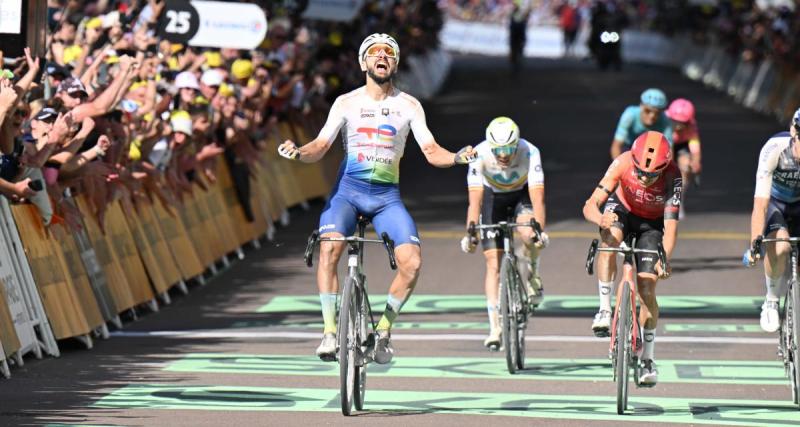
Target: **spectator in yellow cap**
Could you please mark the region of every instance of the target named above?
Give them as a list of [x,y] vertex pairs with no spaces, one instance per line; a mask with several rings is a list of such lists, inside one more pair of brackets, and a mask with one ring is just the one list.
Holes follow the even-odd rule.
[[254,67],[252,61],[245,59],[238,59],[234,61],[231,67],[231,75],[236,81],[236,82],[244,85],[247,81],[252,76],[254,71]]
[[206,60],[204,65],[210,68],[218,68],[222,67],[222,57],[219,52],[215,51],[207,51],[203,53]]

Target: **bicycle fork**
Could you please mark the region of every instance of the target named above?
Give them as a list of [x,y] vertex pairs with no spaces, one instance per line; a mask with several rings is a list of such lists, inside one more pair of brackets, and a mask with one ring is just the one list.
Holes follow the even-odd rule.
[[618,314],[613,317],[611,327],[611,337],[609,347],[609,358],[613,354],[617,339],[616,333],[617,329],[617,323],[619,316],[628,314],[619,312],[619,306],[622,299],[623,286],[626,281],[628,283],[629,291],[631,318],[631,327],[632,335],[631,340],[632,354],[639,358],[643,349],[640,335],[639,320],[636,311],[638,292],[636,282],[633,276],[633,267],[625,263],[623,266],[623,278],[618,287],[617,292],[614,312]]

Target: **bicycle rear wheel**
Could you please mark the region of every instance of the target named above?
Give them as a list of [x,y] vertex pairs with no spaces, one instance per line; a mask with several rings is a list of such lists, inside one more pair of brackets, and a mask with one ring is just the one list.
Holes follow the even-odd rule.
[[786,342],[790,360],[789,366],[790,368],[788,373],[791,379],[793,403],[800,405],[800,345],[799,341],[800,333],[800,316],[798,316],[798,310],[800,306],[800,294],[798,291],[796,282],[792,281],[789,286],[790,286],[786,301],[786,311],[785,315],[789,329],[786,331],[789,336]]
[[342,294],[342,300],[339,315],[339,354],[340,376],[340,397],[342,413],[348,417],[351,413],[354,391],[356,384],[356,365],[355,361],[357,341],[356,338],[357,333],[356,328],[356,312],[357,308],[356,299],[355,281],[352,277],[348,277],[345,282]]
[[616,341],[615,356],[616,360],[617,402],[617,414],[623,415],[627,407],[629,371],[630,327],[630,303],[630,284],[626,281],[623,285],[621,298],[616,315]]
[[364,360],[363,353],[364,348],[363,344],[368,336],[367,323],[367,307],[366,294],[362,292],[360,287],[357,287],[357,293],[356,298],[358,310],[356,320],[357,329],[358,333],[356,339],[361,351],[357,352],[360,354],[360,360],[355,369],[355,378],[354,405],[356,410],[363,410],[366,388],[367,368],[367,364]]
[[517,368],[518,346],[518,331],[517,318],[513,309],[514,305],[512,292],[513,280],[513,275],[510,261],[504,257],[502,261],[500,273],[500,293],[502,325],[502,339],[505,351],[508,370],[512,374],[516,373]]

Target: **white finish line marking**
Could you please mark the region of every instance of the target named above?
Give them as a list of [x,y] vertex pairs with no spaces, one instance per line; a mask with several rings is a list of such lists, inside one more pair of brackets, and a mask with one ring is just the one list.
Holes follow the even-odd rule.
[[[118,331],[110,334],[114,337],[143,338],[148,337],[198,339],[221,339],[228,338],[251,339],[287,338],[310,339],[320,339],[320,333],[312,332],[264,332],[213,330],[188,330],[184,331]],[[777,338],[690,336],[658,336],[658,342],[685,343],[732,344],[766,345],[777,344]],[[485,335],[475,334],[392,334],[392,340],[437,341],[483,341]],[[526,342],[598,342],[607,343],[609,338],[600,338],[588,336],[545,335],[539,336],[526,336]]]

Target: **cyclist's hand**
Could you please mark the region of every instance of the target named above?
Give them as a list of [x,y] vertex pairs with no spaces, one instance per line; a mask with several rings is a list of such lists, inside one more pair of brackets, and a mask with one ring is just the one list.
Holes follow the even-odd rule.
[[655,269],[657,274],[660,279],[668,279],[671,275],[671,265],[667,264],[667,268],[666,269],[661,265],[661,261],[660,260],[655,264]]
[[602,217],[600,223],[600,227],[603,229],[607,229],[611,227],[614,223],[618,221],[618,215],[612,212],[605,212]]
[[293,160],[298,160],[300,157],[300,153],[298,148],[294,142],[290,140],[286,140],[285,142],[278,147],[278,151],[281,156],[288,159]]
[[474,253],[478,242],[476,238],[469,235],[465,235],[461,240],[460,245],[461,243],[461,248],[464,253]]
[[746,267],[753,267],[756,263],[757,258],[753,254],[751,249],[746,249],[743,254],[742,260],[742,264]]
[[540,249],[546,248],[549,244],[549,237],[546,232],[541,232],[540,234],[540,238],[536,243],[535,241],[535,246]]
[[690,162],[692,173],[696,174],[700,174],[702,170],[702,167],[700,161],[694,160]]
[[455,154],[454,161],[455,164],[467,164],[472,162],[477,159],[477,153],[472,146],[467,146],[462,148]]

